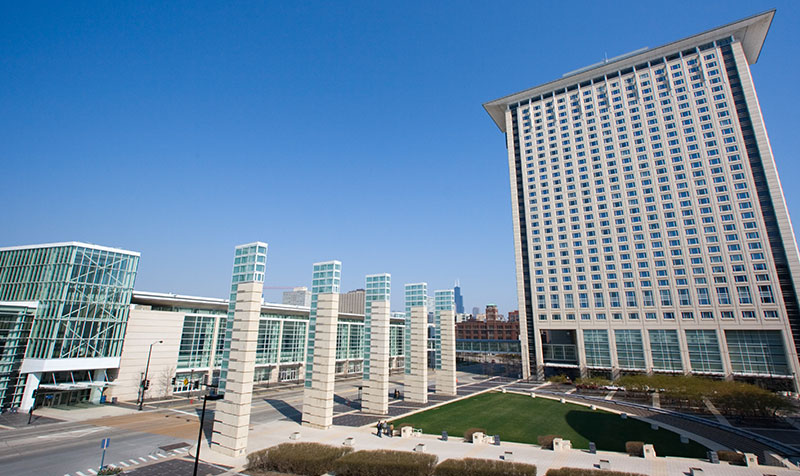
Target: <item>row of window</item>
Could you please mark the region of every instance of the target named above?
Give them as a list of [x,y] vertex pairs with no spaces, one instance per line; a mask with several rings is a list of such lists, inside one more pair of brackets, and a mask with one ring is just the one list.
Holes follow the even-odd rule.
[[[604,321],[610,320],[621,321],[626,318],[630,321],[638,321],[643,318],[646,320],[657,320],[660,314],[662,320],[667,321],[674,321],[678,317],[683,320],[693,320],[699,317],[701,320],[714,320],[717,314],[713,311],[683,311],[677,312],[671,311],[659,312],[628,312],[627,314],[620,312],[616,312],[608,313],[604,312],[588,313],[567,313],[563,315],[559,313],[554,313],[550,314],[542,313],[538,314],[539,321],[560,321],[564,320],[569,321],[574,321],[578,319],[585,321],[591,320]],[[755,320],[758,316],[757,312],[753,310],[740,311],[740,318],[744,320]],[[780,316],[778,310],[764,310],[762,315],[764,319],[771,320],[777,320]],[[726,320],[732,320],[736,318],[735,311],[718,311],[719,318]]]

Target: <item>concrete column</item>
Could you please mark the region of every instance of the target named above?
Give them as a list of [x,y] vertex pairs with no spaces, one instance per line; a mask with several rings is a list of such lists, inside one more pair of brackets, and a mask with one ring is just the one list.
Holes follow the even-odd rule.
[[319,293],[317,301],[314,349],[312,359],[311,380],[304,390],[302,424],[315,428],[328,429],[332,424],[334,400],[334,379],[336,363],[336,343],[338,319],[339,293]]
[[[90,392],[90,402],[94,404],[99,404],[100,402],[104,387],[92,386]],[[91,373],[93,382],[105,382],[105,370],[103,369],[92,370]]]
[[410,341],[410,355],[405,357],[410,359],[410,373],[406,374],[404,379],[405,393],[405,400],[414,403],[427,403],[428,372],[427,325],[427,307],[424,305],[411,308],[410,324],[411,332],[409,337]]
[[27,375],[25,387],[23,391],[23,395],[20,406],[20,411],[28,411],[34,403],[33,394],[34,390],[38,389],[42,377],[42,373],[28,373]]
[[362,408],[364,412],[383,415],[388,414],[389,368],[389,341],[390,305],[389,301],[375,301],[371,303],[370,340],[369,373],[369,380],[365,381],[364,391],[362,395]]
[[575,339],[578,352],[579,367],[580,377],[584,378],[588,377],[588,373],[586,355],[584,338],[583,329],[579,327],[576,330]]
[[263,286],[262,282],[246,282],[238,285],[229,359],[224,400],[217,402],[212,440],[212,449],[228,456],[238,457],[246,454],[250,416],[255,361]]
[[455,396],[457,392],[456,383],[456,359],[455,336],[455,314],[453,310],[442,310],[440,316],[441,354],[441,369],[437,370],[436,375],[436,394]]
[[613,328],[609,327],[607,330],[609,338],[609,348],[611,360],[611,381],[616,380],[620,375],[620,371],[619,367],[617,350],[616,343],[616,335]]
[[686,340],[686,336],[684,330],[681,325],[677,330],[678,339],[680,347],[681,353],[681,359],[683,374],[689,376],[687,375],[691,375],[691,366],[688,348],[688,344]]
[[647,375],[653,375],[653,368],[652,349],[650,341],[650,337],[648,329],[643,328],[639,331],[641,332],[643,349],[644,353],[645,361],[645,371]]

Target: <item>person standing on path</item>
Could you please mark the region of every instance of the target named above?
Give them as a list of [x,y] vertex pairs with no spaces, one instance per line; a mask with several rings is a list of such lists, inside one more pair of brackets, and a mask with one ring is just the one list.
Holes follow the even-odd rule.
[[377,427],[377,436],[382,437],[382,423],[380,420],[377,424],[376,429]]

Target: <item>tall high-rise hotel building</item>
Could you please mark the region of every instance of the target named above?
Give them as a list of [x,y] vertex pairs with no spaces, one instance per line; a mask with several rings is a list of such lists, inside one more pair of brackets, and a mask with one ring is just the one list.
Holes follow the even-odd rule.
[[584,375],[616,376],[629,371],[687,373],[789,384],[798,377],[797,344],[800,340],[800,310],[797,293],[800,264],[797,247],[749,66],[756,63],[775,11],[771,11],[653,49],[645,49],[569,73],[559,79],[483,105],[506,136],[509,163],[524,375],[542,376],[556,371]]

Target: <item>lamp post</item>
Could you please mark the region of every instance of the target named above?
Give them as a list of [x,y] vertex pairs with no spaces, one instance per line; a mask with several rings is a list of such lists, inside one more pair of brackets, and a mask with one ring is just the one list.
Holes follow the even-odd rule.
[[202,442],[203,431],[204,423],[204,417],[206,409],[206,405],[208,400],[220,400],[225,396],[222,394],[218,394],[210,395],[206,394],[204,397],[203,404],[200,421],[200,425],[197,444],[195,452],[195,461],[194,465],[193,476],[197,476],[198,469],[199,463],[199,455]]
[[149,369],[150,361],[152,353],[153,346],[158,343],[159,344],[163,343],[163,339],[150,344],[145,372],[140,385],[141,389],[140,393],[141,393],[138,410],[140,411],[143,410],[143,403],[145,396],[146,385]]

